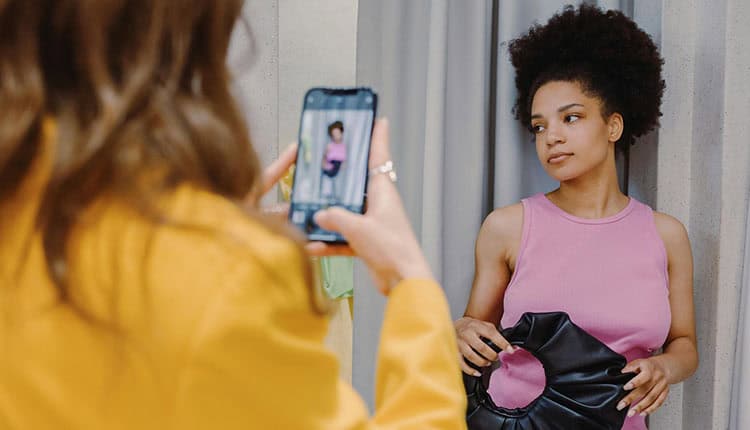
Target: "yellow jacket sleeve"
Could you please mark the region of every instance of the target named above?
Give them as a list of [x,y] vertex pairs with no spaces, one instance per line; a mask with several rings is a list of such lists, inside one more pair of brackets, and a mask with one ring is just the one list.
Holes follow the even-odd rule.
[[323,345],[327,322],[325,317],[312,310],[309,287],[305,279],[299,252],[290,244],[280,245],[265,254],[264,264],[237,264],[237,270],[226,276],[222,290],[207,308],[180,375],[173,420],[174,428],[187,429],[197,428],[318,429],[464,429],[465,402],[458,363],[458,353],[446,301],[438,285],[431,281],[409,280],[397,285],[389,299],[381,335],[376,384],[376,412],[369,418],[365,404],[348,384],[339,380],[337,359]]

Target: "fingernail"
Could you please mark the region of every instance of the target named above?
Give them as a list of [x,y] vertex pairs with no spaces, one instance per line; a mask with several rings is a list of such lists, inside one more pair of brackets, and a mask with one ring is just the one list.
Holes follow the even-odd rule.
[[626,407],[626,403],[622,401],[616,406],[617,410],[621,410]]
[[477,371],[475,371],[474,374],[475,377],[481,377],[481,373]]
[[627,384],[623,387],[625,391],[626,390],[631,390],[633,388],[632,384],[629,383]]
[[631,417],[635,415],[636,411],[635,409],[630,409],[627,414],[627,417]]
[[641,414],[640,412],[640,416],[644,417],[648,414],[646,412],[642,412]]
[[513,354],[515,350],[514,350],[512,346],[510,346],[505,349],[505,352],[509,354]]

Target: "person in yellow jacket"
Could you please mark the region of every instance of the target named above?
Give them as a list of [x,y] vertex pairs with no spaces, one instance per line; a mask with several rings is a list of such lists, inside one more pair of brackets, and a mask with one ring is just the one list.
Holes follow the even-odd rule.
[[[349,247],[330,247],[321,243],[302,244],[289,228],[263,216],[257,201],[295,160],[292,149],[261,174],[241,117],[229,93],[224,59],[231,29],[242,5],[239,1],[190,0],[54,1],[1,0],[0,5],[0,215],[0,429],[464,429],[465,404],[454,333],[445,298],[432,275],[410,227],[396,190],[386,174],[374,174],[369,181],[367,213],[361,216],[333,208],[315,215],[319,225],[345,235]],[[310,285],[308,255],[356,255],[363,259],[388,302],[381,334],[376,379],[376,408],[371,416],[353,388],[339,379],[337,359],[323,345],[327,321],[324,302]],[[371,168],[389,161],[387,122],[378,120],[373,135]]]

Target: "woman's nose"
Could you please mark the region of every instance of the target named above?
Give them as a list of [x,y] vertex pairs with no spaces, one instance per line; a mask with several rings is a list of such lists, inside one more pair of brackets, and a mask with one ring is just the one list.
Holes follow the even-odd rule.
[[564,142],[564,135],[558,124],[549,123],[547,128],[546,139],[546,143],[551,146],[560,143]]

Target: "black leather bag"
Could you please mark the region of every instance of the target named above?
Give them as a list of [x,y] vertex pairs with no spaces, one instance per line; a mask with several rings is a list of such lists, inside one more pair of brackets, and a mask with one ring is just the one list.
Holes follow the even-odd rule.
[[[574,324],[565,312],[525,313],[515,326],[502,330],[501,334],[513,345],[524,348],[536,357],[545,368],[546,384],[543,394],[524,408],[510,409],[499,407],[493,403],[487,392],[483,379],[487,379],[488,368],[482,369],[485,378],[463,375],[468,400],[467,423],[470,430],[532,430],[620,430],[626,417],[627,407],[618,412],[616,405],[627,393],[622,387],[636,374],[620,372],[626,364],[626,359]],[[498,347],[486,340],[495,351],[499,351]]]

